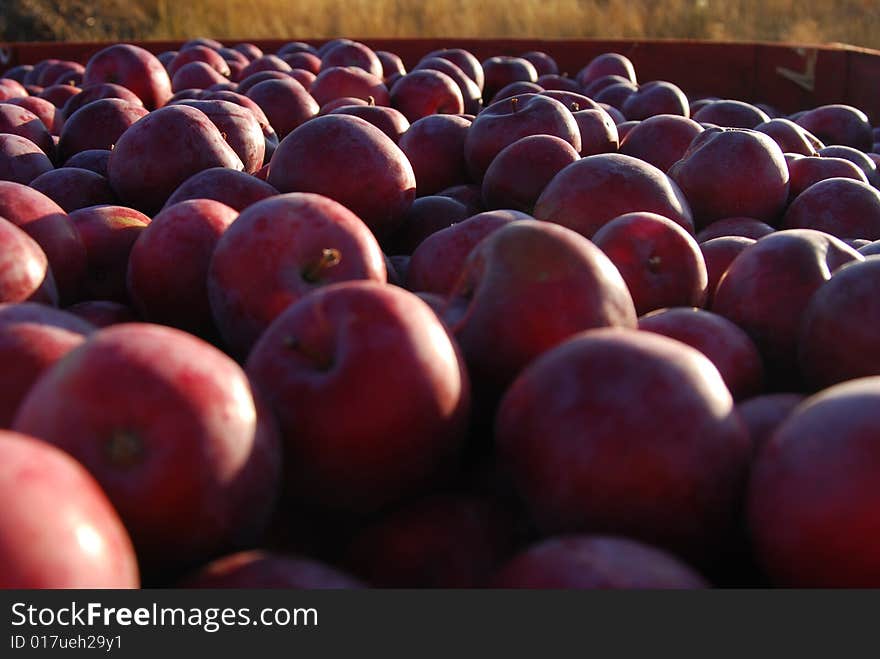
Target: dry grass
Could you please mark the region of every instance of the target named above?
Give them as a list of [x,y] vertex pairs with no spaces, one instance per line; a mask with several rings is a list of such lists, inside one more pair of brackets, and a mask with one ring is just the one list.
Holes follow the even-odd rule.
[[430,2],[407,0],[193,0],[187,3],[175,0],[0,0],[0,40],[62,39],[75,40],[132,39],[183,39],[195,36],[210,36],[223,40],[270,38],[324,38],[343,35],[361,37],[429,37],[434,36],[551,38],[560,37],[629,38],[638,37],[817,42],[838,42],[880,48],[880,3],[875,0],[823,0],[807,3],[797,0],[669,0],[661,3],[650,0],[483,0],[479,3],[462,0],[434,0]]

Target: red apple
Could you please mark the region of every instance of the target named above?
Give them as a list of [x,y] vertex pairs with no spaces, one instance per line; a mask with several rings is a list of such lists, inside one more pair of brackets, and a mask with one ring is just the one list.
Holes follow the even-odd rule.
[[770,117],[764,112],[755,106],[741,101],[733,100],[716,100],[701,108],[692,115],[693,120],[702,123],[710,123],[725,128],[754,129],[758,126],[770,121]]
[[812,185],[798,195],[789,206],[783,218],[782,224],[784,228],[802,228],[823,231],[842,239],[864,239],[872,241],[880,238],[880,190],[866,183],[848,178],[828,178]]
[[278,494],[281,458],[276,427],[255,402],[247,377],[236,363],[212,346],[179,330],[156,325],[129,323],[97,331],[55,368],[48,371],[34,386],[20,408],[14,425],[19,432],[28,432],[63,449],[82,462],[103,487],[132,536],[139,558],[146,569],[186,565],[205,560],[221,551],[254,542],[267,523]]
[[875,161],[867,154],[852,147],[839,145],[835,145],[822,148],[818,150],[818,155],[824,157],[832,157],[844,159],[850,161],[863,171],[869,183],[877,188],[880,183],[880,175]]
[[102,83],[82,88],[82,92],[70,98],[63,106],[63,112],[66,118],[70,118],[72,114],[89,103],[106,98],[115,98],[123,100],[133,104],[143,106],[143,101],[131,91],[120,85],[112,83]]
[[44,173],[31,181],[30,187],[41,192],[54,201],[68,213],[90,206],[116,203],[116,198],[105,177],[89,170],[72,167],[64,167]]
[[482,91],[485,85],[485,78],[483,68],[479,60],[471,52],[461,48],[446,48],[429,52],[425,57],[441,57],[447,59],[455,64],[471,78],[478,86]]
[[[7,219],[21,229],[37,242],[47,258],[62,303],[67,303],[75,299],[86,270],[86,255],[82,240],[63,209],[43,194],[31,188],[14,182],[0,181],[0,217]],[[38,285],[45,275],[44,271],[39,277]],[[38,268],[31,276],[37,276]],[[53,294],[46,299],[55,299]]]
[[467,182],[468,178],[464,156],[464,142],[472,122],[454,115],[432,115],[413,122],[410,127],[401,137],[398,143],[400,148],[410,162],[414,171],[418,195],[422,196],[434,194],[449,187]]
[[478,115],[471,125],[465,138],[464,155],[470,175],[476,181],[481,181],[491,162],[501,150],[519,139],[530,135],[545,134],[559,137],[570,143],[578,153],[581,148],[580,130],[570,110],[559,101],[543,95],[525,94],[500,101],[489,106]]
[[411,122],[433,114],[458,114],[465,111],[464,100],[461,90],[455,80],[441,71],[429,69],[411,71],[396,81],[390,91],[390,104],[402,113]]
[[439,495],[418,500],[388,514],[359,532],[346,550],[346,565],[376,588],[479,588],[488,586],[489,578],[514,549],[514,518],[496,502],[483,498],[459,495]]
[[726,541],[735,525],[751,449],[745,427],[735,412],[732,398],[716,367],[700,352],[678,341],[647,332],[614,328],[582,332],[532,362],[508,390],[498,410],[495,437],[500,459],[509,469],[538,526],[545,532],[591,532],[621,534],[669,549],[707,565],[724,552]]
[[848,262],[864,260],[860,254],[829,234],[809,229],[795,229],[776,232],[764,237],[742,251],[732,262],[718,284],[711,309],[734,322],[748,333],[759,347],[770,376],[784,384],[791,384],[796,375],[797,339],[805,309],[813,295],[823,282],[830,278],[833,271]]
[[689,118],[670,115],[657,115],[641,121],[628,132],[626,136],[621,138],[620,153],[641,159],[657,167],[665,172],[684,155],[696,136],[703,132],[702,126]]
[[317,115],[319,107],[315,100],[302,85],[291,78],[281,80],[267,80],[259,83],[248,90],[247,96],[257,103],[266,115],[271,125],[280,138],[283,138],[300,125]]
[[696,240],[683,228],[671,220],[655,213],[635,212],[619,216],[606,224],[593,235],[592,242],[602,250],[620,272],[631,294],[637,315],[642,315],[652,310],[675,306],[702,306],[707,294],[708,278],[705,262]]
[[82,107],[68,117],[58,143],[59,162],[66,162],[75,154],[89,149],[104,149],[111,150],[125,131],[149,112],[141,105],[132,103],[121,99],[109,98],[96,100]]
[[706,356],[718,370],[735,401],[759,394],[763,387],[763,364],[758,349],[746,333],[732,322],[719,315],[697,308],[679,307],[658,310],[639,318],[639,329],[663,335],[680,341],[698,350]]
[[778,427],[788,418],[792,412],[806,397],[801,394],[784,392],[759,395],[737,403],[737,410],[747,427],[753,448],[753,452],[756,456],[770,440]]
[[64,452],[31,437],[7,431],[0,431],[0,496],[16,504],[4,506],[0,515],[0,535],[5,539],[0,548],[0,587],[7,589],[136,588],[140,586],[138,564],[131,541],[118,515],[95,479],[75,460]]
[[489,100],[490,104],[522,94],[530,93],[535,94],[545,91],[544,88],[536,83],[523,81],[517,81],[504,86]]
[[468,218],[468,210],[464,204],[449,197],[434,195],[417,198],[410,207],[404,217],[401,225],[395,233],[391,241],[393,253],[397,255],[410,255],[423,241],[436,232],[447,228]]
[[250,62],[239,74],[239,79],[243,81],[255,73],[268,72],[272,72],[289,73],[293,68],[279,57],[273,54],[264,54]]
[[182,201],[197,199],[205,199],[217,201],[240,212],[254,203],[279,194],[275,188],[266,182],[240,171],[220,167],[203,170],[182,183],[169,198],[163,208],[167,208]]
[[788,165],[790,176],[789,201],[792,201],[809,187],[823,180],[838,177],[850,178],[867,184],[868,180],[864,172],[852,162],[841,158],[829,157],[808,156],[789,160]]
[[719,281],[735,258],[745,249],[757,241],[753,238],[738,236],[723,236],[705,241],[700,243],[700,249],[703,254],[706,265],[708,280],[705,307],[711,309]]
[[421,60],[413,70],[434,70],[446,74],[455,81],[461,91],[463,102],[463,111],[475,115],[479,113],[483,106],[482,90],[464,71],[448,59],[440,57],[426,57]]
[[831,387],[804,401],[780,426],[758,455],[754,466],[748,494],[749,523],[756,555],[775,584],[783,587],[870,588],[880,586],[880,535],[877,530],[875,513],[880,502],[880,487],[875,468],[880,450],[876,430],[880,405],[880,379],[874,377],[855,380]]
[[14,98],[3,102],[6,104],[16,105],[28,110],[36,116],[53,137],[59,135],[64,124],[65,119],[63,113],[49,101],[37,96],[27,96],[20,98]]
[[109,161],[110,150],[104,149],[87,149],[76,154],[65,162],[64,167],[75,167],[90,170],[106,178],[107,176],[107,165]]
[[316,194],[292,193],[263,200],[245,209],[218,241],[211,260],[208,277],[208,294],[216,325],[227,344],[235,354],[244,356],[272,321],[289,306],[314,289],[328,284],[351,279],[370,279],[384,283],[386,276],[383,255],[375,238],[361,220],[341,204]]
[[374,52],[382,65],[382,78],[387,81],[392,75],[404,75],[406,72],[406,68],[402,60],[399,55],[388,51],[379,50]]
[[125,303],[128,299],[126,284],[126,275],[129,257],[132,247],[141,233],[150,223],[149,217],[131,208],[113,205],[104,205],[84,208],[71,213],[69,217],[83,241],[87,255],[88,269],[82,285],[82,295],[84,299],[104,299]]
[[263,550],[249,550],[218,558],[189,576],[178,585],[182,589],[303,589],[307,590],[326,589],[355,589],[365,587],[363,583],[346,573],[322,562],[298,556],[281,554]]
[[527,215],[517,211],[497,210],[478,214],[430,235],[415,249],[409,262],[405,280],[409,289],[414,291],[447,295],[451,293],[462,275],[467,257],[477,244],[494,231],[514,221],[532,219]]
[[611,326],[636,327],[636,316],[631,296],[620,273],[598,247],[572,230],[553,224],[528,220],[512,222],[494,231],[473,249],[449,298],[447,320],[461,346],[475,383],[488,395],[500,393],[531,360],[576,333],[590,328]]
[[[121,136],[111,154],[108,165],[108,176],[111,186],[122,202],[147,213],[154,213],[161,208],[177,187],[188,178],[199,171],[218,166],[240,170],[244,167],[236,153],[225,141],[217,128],[204,113],[197,109],[180,105],[173,105],[152,112],[135,123]],[[175,154],[169,159],[168,154]]]
[[816,149],[803,128],[790,120],[782,118],[775,118],[754,127],[756,131],[763,132],[773,138],[785,153],[795,153],[807,156],[812,156],[816,155]]
[[195,199],[168,206],[153,218],[152,222],[139,235],[130,252],[127,271],[127,288],[133,304],[140,315],[146,320],[179,328],[203,337],[211,337],[215,331],[207,291],[207,274],[214,249],[221,236],[238,216],[237,210],[219,202],[206,199]]
[[265,141],[261,126],[252,111],[233,102],[221,100],[186,100],[178,103],[201,110],[219,130],[223,138],[238,156],[244,166],[244,172],[251,174],[263,167],[265,154]]
[[[353,512],[373,512],[427,486],[459,452],[468,420],[469,390],[467,375],[452,339],[433,311],[414,295],[399,288],[375,282],[348,282],[330,286],[302,298],[277,318],[257,342],[247,362],[247,373],[264,394],[279,420],[286,449],[286,485],[296,499],[313,506]],[[345,404],[347,414],[339,415],[340,405]]]
[[620,137],[614,121],[608,112],[601,108],[572,111],[578,125],[581,138],[581,145],[580,156],[586,156],[618,151]]
[[672,83],[664,81],[652,81],[641,85],[634,93],[628,96],[621,109],[626,118],[632,120],[643,120],[656,115],[673,115],[685,117],[689,117],[689,103],[687,97],[679,87]]
[[633,83],[637,82],[634,66],[629,58],[619,53],[604,53],[595,57],[582,69],[577,73],[577,80],[581,86],[585,87],[593,81],[608,75],[618,75]]
[[53,171],[54,167],[46,153],[30,140],[15,134],[0,133],[0,181],[8,181],[28,185],[35,179],[48,172]]
[[699,243],[704,243],[715,238],[729,236],[740,236],[757,240],[776,231],[766,223],[747,217],[729,217],[714,222],[699,232],[696,237]]
[[482,183],[482,197],[488,209],[513,209],[531,213],[539,196],[549,182],[562,168],[579,159],[578,153],[570,143],[558,137],[543,134],[524,137],[503,148],[492,161],[487,170]]
[[628,539],[608,536],[570,535],[546,539],[529,547],[506,563],[492,579],[492,588],[590,590],[621,590],[700,589],[709,587],[707,582],[693,569],[666,551]]
[[519,81],[532,82],[537,81],[538,73],[533,64],[524,58],[504,55],[490,57],[483,61],[481,65],[484,73],[483,98],[492,99],[499,90],[510,83]]
[[691,210],[680,189],[668,176],[654,166],[632,157],[618,154],[600,154],[584,158],[565,167],[550,181],[537,201],[534,214],[536,218],[556,223],[572,229],[589,238],[600,228],[616,217],[631,212],[653,212],[667,217],[683,227],[689,232],[694,232]]
[[809,383],[818,388],[827,387],[844,381],[866,376],[880,375],[880,360],[878,356],[878,342],[873,330],[880,315],[880,308],[875,291],[880,265],[878,257],[869,257],[863,261],[848,263],[832,274],[831,278],[819,287],[803,314],[798,343],[798,359],[802,373]]
[[849,146],[864,151],[869,151],[873,143],[873,139],[870,122],[864,112],[852,106],[840,104],[834,104],[817,107],[804,113],[797,118],[796,123],[814,135],[828,146],[833,144]]
[[148,110],[162,107],[172,95],[169,76],[164,67],[152,53],[138,46],[127,44],[114,44],[101,50],[89,59],[84,73],[83,87],[104,83],[112,83],[124,86],[141,99]]
[[699,134],[693,141],[684,156],[668,170],[668,174],[680,187],[693,211],[697,228],[702,228],[714,221],[725,217],[744,216],[774,224],[784,209],[787,202],[789,186],[789,172],[782,151],[773,139],[764,133],[747,130],[709,129]]
[[371,74],[358,67],[332,67],[322,69],[308,90],[320,107],[334,100],[345,97],[358,98],[368,102],[371,97],[376,105],[386,106],[391,104],[389,93],[381,78]]
[[341,203],[355,213],[381,239],[391,234],[398,226],[415,197],[415,177],[410,163],[397,145],[376,127],[357,117],[345,115],[326,115],[307,122],[289,134],[279,145],[270,163],[268,182],[281,192],[311,192],[321,194]]
[[51,159],[55,159],[56,149],[52,137],[47,129],[35,114],[26,108],[8,103],[0,103],[0,134],[10,134],[22,137],[31,141]]
[[[66,116],[64,112],[64,107],[70,98],[79,94],[82,90],[78,87],[68,84],[62,85],[54,85],[46,88],[40,93],[40,97],[50,102],[61,111],[61,117]],[[0,91],[1,96],[3,91]]]
[[117,324],[135,322],[140,320],[134,310],[123,304],[107,300],[87,300],[66,308],[67,312],[80,318],[98,328],[102,328]]
[[230,74],[229,66],[223,56],[215,49],[202,45],[195,45],[195,46],[181,50],[177,53],[167,66],[167,72],[172,78],[181,68],[190,63],[197,62],[205,63],[212,69],[225,78],[228,78]]
[[383,70],[381,62],[373,50],[364,44],[359,42],[350,41],[346,43],[339,43],[321,54],[322,68],[341,67],[355,67],[360,68],[377,77],[382,78]]
[[0,376],[0,428],[9,428],[20,403],[38,378],[49,368],[80,343],[95,329],[92,325],[69,313],[42,304],[23,302],[16,304],[0,304],[0,352],[4,366]]
[[397,144],[401,136],[410,128],[410,123],[402,113],[392,107],[371,105],[346,105],[334,109],[329,113],[340,114],[346,114],[358,117],[372,124],[378,128]]

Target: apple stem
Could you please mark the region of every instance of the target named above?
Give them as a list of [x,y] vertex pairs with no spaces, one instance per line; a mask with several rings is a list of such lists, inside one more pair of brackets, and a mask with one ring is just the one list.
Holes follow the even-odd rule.
[[648,268],[652,273],[657,273],[662,262],[661,256],[653,255],[655,256],[650,257],[647,262]]
[[370,95],[367,100],[368,100],[368,105],[371,107],[375,107],[376,104],[374,96]]
[[519,103],[519,99],[517,97],[513,97],[512,99],[511,97],[511,102],[512,112],[515,113],[517,112]]
[[144,447],[142,442],[137,434],[128,430],[118,430],[113,432],[105,447],[106,452],[112,464],[122,467],[132,467],[141,462],[144,454]]
[[329,371],[333,365],[332,359],[324,356],[308,348],[301,343],[300,340],[293,336],[287,336],[282,339],[283,346],[288,349],[297,352],[309,360],[321,371]]
[[322,252],[321,256],[317,262],[308,266],[303,273],[303,277],[306,281],[314,283],[318,281],[325,270],[333,267],[337,265],[341,262],[341,254],[338,249],[332,248],[324,248]]
[[570,108],[572,112],[576,112],[580,110],[579,103],[575,101],[571,103]]

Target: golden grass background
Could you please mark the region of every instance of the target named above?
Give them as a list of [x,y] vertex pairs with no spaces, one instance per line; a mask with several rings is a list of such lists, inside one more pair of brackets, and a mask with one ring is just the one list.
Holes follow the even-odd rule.
[[202,35],[228,41],[263,38],[402,37],[645,38],[689,38],[731,40],[790,41],[809,43],[844,43],[880,49],[880,0],[667,0],[484,0],[478,3],[461,0],[225,0],[139,0],[0,0],[0,41],[53,40],[184,39]]

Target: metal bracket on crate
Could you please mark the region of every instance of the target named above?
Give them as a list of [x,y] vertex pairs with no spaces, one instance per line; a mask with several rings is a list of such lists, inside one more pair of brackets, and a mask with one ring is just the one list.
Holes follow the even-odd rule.
[[777,74],[789,80],[809,92],[815,92],[816,70],[816,65],[818,58],[818,50],[814,48],[810,49],[796,48],[795,52],[805,59],[805,67],[802,73],[783,67],[776,67]]

